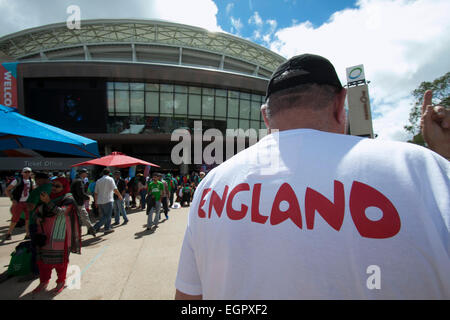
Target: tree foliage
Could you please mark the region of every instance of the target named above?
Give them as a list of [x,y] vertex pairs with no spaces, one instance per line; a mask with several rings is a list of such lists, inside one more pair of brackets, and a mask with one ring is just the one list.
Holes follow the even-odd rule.
[[420,132],[420,123],[424,93],[428,90],[433,90],[433,97],[432,101],[433,105],[441,105],[446,107],[450,107],[450,72],[447,72],[446,74],[438,78],[431,82],[422,82],[417,89],[412,92],[415,102],[410,112],[409,119],[409,125],[404,126],[404,128],[407,132],[412,134],[414,137],[410,142],[422,145],[425,144]]

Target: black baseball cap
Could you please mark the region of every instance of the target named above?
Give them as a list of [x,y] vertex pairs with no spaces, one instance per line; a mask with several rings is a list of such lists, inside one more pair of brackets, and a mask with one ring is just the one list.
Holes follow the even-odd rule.
[[270,95],[276,92],[293,87],[298,85],[310,83],[315,83],[320,85],[324,84],[333,86],[339,89],[343,89],[334,67],[330,61],[325,58],[318,55],[308,54],[301,54],[293,57],[279,66],[272,75],[267,88],[265,100],[267,101]]

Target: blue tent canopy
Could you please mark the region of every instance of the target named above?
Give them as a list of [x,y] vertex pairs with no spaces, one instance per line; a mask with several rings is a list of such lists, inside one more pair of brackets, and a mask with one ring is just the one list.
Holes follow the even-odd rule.
[[17,112],[17,109],[0,105],[0,150],[29,149],[53,152],[57,153],[96,158],[99,157],[97,141],[95,141],[29,118]]

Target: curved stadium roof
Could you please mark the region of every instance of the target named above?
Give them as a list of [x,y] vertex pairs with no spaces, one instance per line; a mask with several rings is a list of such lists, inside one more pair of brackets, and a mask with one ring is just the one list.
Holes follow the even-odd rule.
[[247,74],[268,79],[278,65],[285,61],[283,57],[263,47],[246,40],[225,33],[211,32],[201,28],[157,20],[117,20],[104,19],[81,21],[81,30],[67,28],[66,23],[53,24],[25,30],[0,38],[0,52],[13,59],[19,61],[109,61],[165,64],[216,69],[220,70]]

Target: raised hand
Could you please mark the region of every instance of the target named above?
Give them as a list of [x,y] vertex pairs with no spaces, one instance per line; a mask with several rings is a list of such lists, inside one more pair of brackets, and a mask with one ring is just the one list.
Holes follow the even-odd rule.
[[422,108],[421,127],[422,135],[429,148],[444,157],[450,160],[450,110],[445,109],[443,106],[432,106],[432,90],[427,90],[424,95]]

